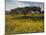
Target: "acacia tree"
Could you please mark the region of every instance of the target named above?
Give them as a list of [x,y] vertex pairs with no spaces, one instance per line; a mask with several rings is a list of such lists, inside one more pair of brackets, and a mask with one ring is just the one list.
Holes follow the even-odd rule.
[[24,7],[13,9],[11,10],[11,14],[16,14],[20,12],[21,12],[26,16],[29,11],[35,11],[33,12],[38,11],[39,11],[40,13],[41,9],[42,8],[34,6],[32,7]]
[[29,11],[29,7],[25,7],[22,9],[22,13],[26,16]]
[[34,7],[36,6],[32,7],[32,9],[35,13],[35,11],[39,11],[40,13],[41,9],[40,7]]

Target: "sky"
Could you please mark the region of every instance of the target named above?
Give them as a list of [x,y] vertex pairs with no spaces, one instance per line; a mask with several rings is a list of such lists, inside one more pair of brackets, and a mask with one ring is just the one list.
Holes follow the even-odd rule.
[[6,0],[6,10],[9,11],[12,9],[19,7],[31,6],[36,6],[41,7],[41,10],[45,9],[44,8],[44,3],[42,2],[36,2],[26,1],[22,1],[10,0]]

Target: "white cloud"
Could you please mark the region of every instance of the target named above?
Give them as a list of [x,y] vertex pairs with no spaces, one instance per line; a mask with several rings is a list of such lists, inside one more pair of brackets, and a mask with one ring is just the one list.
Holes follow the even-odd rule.
[[[33,0],[13,0],[16,1],[35,1]],[[38,0],[34,0],[36,1]],[[41,1],[43,0],[39,0]]]
[[12,0],[11,2],[7,2],[6,5],[6,10],[15,9],[13,8],[22,7],[27,6],[31,6],[35,5],[36,6],[40,6],[43,10],[42,6],[43,8],[43,4],[38,4],[34,3],[36,4],[32,3],[28,3],[30,2],[26,3],[17,1]]
[[10,0],[13,1],[23,1],[21,0]]
[[6,3],[6,10],[8,10],[19,7],[29,6],[30,5],[18,2],[12,2],[10,3]]
[[16,2],[17,7],[20,7],[29,6],[29,4],[25,4],[20,2]]

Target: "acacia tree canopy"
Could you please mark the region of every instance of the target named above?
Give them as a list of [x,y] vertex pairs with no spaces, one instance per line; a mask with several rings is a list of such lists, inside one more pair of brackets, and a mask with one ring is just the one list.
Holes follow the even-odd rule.
[[33,12],[38,11],[39,11],[40,13],[41,9],[40,7],[33,6],[31,7],[26,7],[16,8],[11,10],[11,13],[19,13],[20,12],[25,14],[29,12],[30,11],[35,11]]

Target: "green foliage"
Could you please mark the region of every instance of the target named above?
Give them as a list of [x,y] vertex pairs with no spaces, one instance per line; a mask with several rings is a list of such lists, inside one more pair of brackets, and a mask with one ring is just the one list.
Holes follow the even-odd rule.
[[40,7],[33,6],[31,7],[24,7],[13,9],[12,8],[10,13],[13,14],[17,14],[21,12],[22,13],[25,15],[31,11],[35,11],[33,12],[38,11],[39,11],[40,13],[41,9]]

